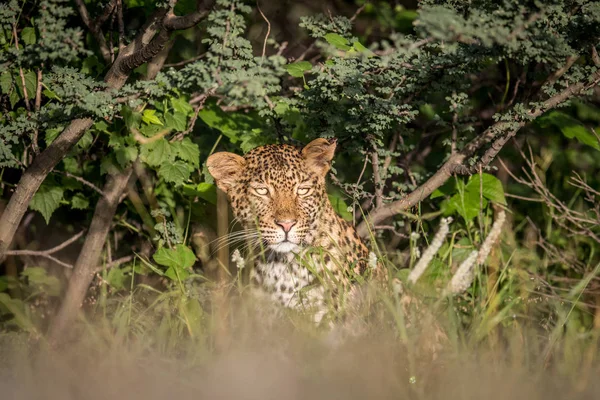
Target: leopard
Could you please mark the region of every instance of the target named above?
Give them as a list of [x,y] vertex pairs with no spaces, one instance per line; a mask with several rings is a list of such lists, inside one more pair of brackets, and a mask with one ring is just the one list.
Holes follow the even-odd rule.
[[242,156],[229,152],[216,152],[207,158],[207,167],[218,188],[226,194],[234,217],[242,225],[243,231],[237,235],[255,242],[263,250],[250,274],[250,284],[272,301],[284,307],[306,311],[311,310],[317,322],[333,308],[337,308],[341,297],[340,288],[346,288],[354,283],[358,277],[365,277],[372,268],[372,255],[350,221],[345,220],[336,213],[327,193],[326,181],[337,146],[337,139],[318,138],[302,147],[289,144],[272,144],[256,147]]

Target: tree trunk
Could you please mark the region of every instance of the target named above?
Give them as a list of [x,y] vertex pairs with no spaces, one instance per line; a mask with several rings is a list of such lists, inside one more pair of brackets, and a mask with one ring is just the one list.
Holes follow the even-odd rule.
[[94,276],[103,247],[121,196],[126,187],[132,171],[131,166],[123,172],[110,175],[103,189],[105,195],[98,201],[88,234],[73,270],[64,299],[58,313],[51,323],[48,334],[49,344],[58,345],[65,329],[72,321],[83,301],[88,288]]
[[93,123],[92,119],[88,118],[73,120],[69,125],[47,149],[34,159],[31,165],[23,174],[8,204],[0,218],[0,262],[3,261],[5,254],[12,242],[16,231],[24,215],[33,196],[47,176],[79,140],[85,132]]
[[[93,279],[110,227],[122,194],[129,184],[133,186],[134,182],[129,182],[133,169],[133,165],[123,171],[110,175],[104,188],[105,195],[97,204],[88,235],[74,267],[73,274],[70,279],[68,288],[57,315],[51,323],[48,333],[48,341],[54,345],[59,345],[64,332],[76,315]],[[168,55],[169,45],[166,51],[159,51],[166,42],[168,36],[159,38],[162,42],[157,45],[156,38],[152,39],[155,44],[153,52],[159,52],[156,56],[150,56],[151,52],[145,53],[143,57],[152,57],[150,62],[151,66],[145,80],[153,80],[162,67]],[[129,72],[123,72],[123,66],[119,67],[121,59],[126,59],[129,50],[120,54],[114,66],[105,78],[109,85],[121,87],[127,79]],[[154,228],[149,215],[145,222],[152,231]],[[125,70],[129,71],[133,68]]]

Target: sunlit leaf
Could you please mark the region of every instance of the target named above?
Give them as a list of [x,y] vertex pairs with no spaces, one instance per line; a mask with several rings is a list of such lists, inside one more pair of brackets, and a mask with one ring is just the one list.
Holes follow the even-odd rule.
[[306,61],[301,61],[293,63],[289,64],[283,66],[288,72],[291,76],[296,77],[302,77],[306,71],[310,71],[312,69],[312,65],[310,62]]
[[330,44],[334,46],[338,49],[343,51],[347,51],[351,49],[351,48],[348,43],[349,43],[347,39],[338,34],[334,33],[329,33],[324,36],[325,40]]

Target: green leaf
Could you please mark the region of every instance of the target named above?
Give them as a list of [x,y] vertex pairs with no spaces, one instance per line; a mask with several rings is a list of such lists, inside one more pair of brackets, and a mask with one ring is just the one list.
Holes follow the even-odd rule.
[[192,114],[193,113],[193,109],[192,107],[186,99],[182,98],[171,98],[171,103],[173,108],[176,112],[181,113],[187,116]]
[[453,180],[449,180],[443,185],[437,189],[430,195],[430,199],[434,199],[436,198],[448,196],[454,194],[456,190],[456,181],[452,179]]
[[500,180],[494,176],[486,173],[480,174],[472,175],[466,186],[465,190],[473,192],[479,197],[480,189],[482,190],[483,197],[493,202],[505,205],[507,204],[502,184]]
[[164,116],[165,122],[165,126],[171,128],[176,131],[185,131],[187,128],[187,117],[184,113],[176,112],[175,114],[167,113]]
[[77,147],[84,150],[89,148],[92,144],[94,139],[92,134],[88,129],[77,143]]
[[478,215],[480,211],[480,205],[485,208],[487,205],[487,201],[485,198],[481,198],[478,191],[470,191],[466,190],[460,191],[450,198],[447,203],[447,207],[445,211],[446,215],[456,212],[466,221],[470,221]]
[[331,203],[334,209],[344,220],[349,221],[353,221],[353,216],[349,209],[348,205],[345,202],[341,197],[333,194],[329,194],[328,196]]
[[42,94],[43,92],[43,95],[50,99],[55,99],[59,101],[61,100],[56,93],[51,90],[47,89],[43,89]]
[[184,280],[190,275],[189,271],[185,270],[177,270],[176,268],[170,267],[165,271],[165,275],[169,278],[174,281],[180,280]]
[[183,281],[189,274],[189,269],[194,265],[196,258],[192,250],[183,244],[177,244],[174,249],[170,249],[163,247],[158,250],[153,256],[154,261],[163,266],[168,268],[165,274],[167,276],[173,280],[177,280],[177,274]]
[[139,127],[139,133],[140,133],[146,137],[150,138],[156,136],[160,134],[160,137],[163,137],[170,132],[171,128],[165,128],[159,125],[149,125],[143,124],[143,125]]
[[[75,157],[65,157],[62,161],[65,171],[70,173],[73,174],[81,174],[81,169],[77,160]],[[65,184],[64,179],[62,180],[63,186],[65,186]],[[67,178],[76,182],[79,182],[71,178]],[[63,177],[66,178],[68,177]]]
[[107,281],[110,286],[115,290],[120,290],[125,289],[126,285],[126,280],[128,276],[128,272],[130,271],[130,267],[122,268],[117,268],[115,267],[110,269],[107,275]]
[[48,274],[45,268],[37,267],[29,267],[20,274],[28,279],[28,285],[36,287],[36,289],[50,296],[55,297],[60,295],[61,289],[61,284],[58,278],[54,276]]
[[199,162],[200,152],[197,144],[193,143],[190,139],[186,137],[182,141],[178,142],[174,142],[172,145],[178,157],[184,161],[188,162],[195,167],[199,167]]
[[110,135],[110,131],[108,130],[109,126],[105,121],[101,120],[95,123],[94,122],[93,128],[98,131],[100,132],[109,133]]
[[64,129],[61,127],[57,127],[55,128],[50,128],[46,130],[45,137],[45,141],[47,146],[49,146],[56,138],[62,131]]
[[[29,100],[35,99],[36,90],[37,86],[37,79],[36,74],[32,71],[25,71],[24,73],[25,85],[27,92]],[[23,87],[21,79],[19,79],[19,84],[16,85],[20,96],[24,99]]]
[[116,150],[115,154],[117,161],[123,169],[136,159],[138,155],[138,151],[137,147],[129,146],[125,146]]
[[36,37],[35,28],[31,27],[25,27],[21,32],[22,41],[26,44],[29,45],[35,44],[36,40]]
[[600,108],[599,108],[592,104],[579,101],[575,103],[577,113],[577,117],[581,120],[600,122]]
[[253,129],[249,132],[243,132],[240,136],[242,142],[240,145],[241,150],[245,153],[259,146],[267,144],[270,142],[267,136],[263,134],[261,129]]
[[188,179],[190,174],[190,170],[188,166],[185,162],[179,160],[174,162],[169,162],[162,164],[158,172],[161,177],[167,182],[173,183],[177,185],[183,184]]
[[0,310],[3,306],[3,308],[7,309],[9,313],[13,315],[13,322],[19,327],[25,330],[35,332],[36,330],[35,326],[28,313],[29,307],[26,307],[22,300],[16,299],[11,298],[8,294],[4,293],[0,293]]
[[12,88],[13,82],[11,74],[8,72],[3,72],[0,76],[0,87],[1,93],[5,94],[9,94]]
[[32,210],[40,212],[44,218],[47,224],[48,224],[53,213],[60,205],[60,203],[64,196],[64,191],[62,187],[58,186],[53,179],[46,179],[35,194],[30,202],[29,206]]
[[347,51],[351,49],[351,47],[347,44],[349,43],[347,39],[338,34],[334,33],[329,33],[324,36],[324,38],[328,43],[332,45],[338,49],[343,51]]
[[600,142],[597,137],[576,119],[560,111],[553,111],[539,118],[539,121],[542,126],[550,124],[560,129],[564,136],[570,139],[575,138],[581,143],[594,148],[600,151]]
[[88,57],[83,60],[82,65],[81,72],[87,75],[92,75],[97,74],[101,72],[103,68],[103,64],[99,62],[98,58],[94,55]]
[[19,91],[20,90],[14,90],[10,93],[9,97],[11,108],[14,108],[16,104],[20,100]]
[[160,125],[164,125],[162,121],[154,114],[156,114],[156,110],[148,109],[144,111],[142,117],[142,121],[148,124]]
[[79,210],[87,209],[89,206],[89,199],[81,193],[76,193],[71,199],[71,208],[74,209],[81,209]]
[[291,76],[296,77],[303,77],[305,71],[309,71],[312,69],[312,65],[310,62],[306,61],[300,61],[294,63],[288,64],[283,66],[288,72]]
[[133,111],[130,107],[124,106],[121,109],[121,114],[128,130],[137,129],[141,123],[142,115],[138,112]]
[[171,145],[166,139],[162,138],[146,144],[141,146],[141,159],[149,165],[153,167],[169,163],[172,159]]
[[360,43],[360,42],[357,41],[353,43],[353,48],[358,52],[365,53],[365,55],[370,56],[374,56],[375,54],[370,50]]
[[461,238],[458,242],[454,243],[452,250],[452,261],[460,263],[466,259],[471,253],[475,249],[468,238]]
[[216,204],[217,200],[216,186],[214,184],[203,182],[196,186],[186,184],[182,187],[185,195],[196,197],[195,196],[199,197],[208,202],[212,204]]

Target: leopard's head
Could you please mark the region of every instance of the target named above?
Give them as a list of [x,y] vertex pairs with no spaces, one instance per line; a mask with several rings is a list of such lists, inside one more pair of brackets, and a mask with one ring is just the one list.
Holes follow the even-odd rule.
[[268,145],[255,148],[242,157],[233,153],[225,152],[215,153],[208,158],[207,165],[219,188],[227,193],[234,215],[248,232],[247,236],[260,240],[272,250],[278,252],[297,251],[301,246],[313,244],[315,233],[325,210],[331,210],[326,192],[325,179],[336,148],[336,141],[319,138],[311,142],[302,149],[289,145]]

